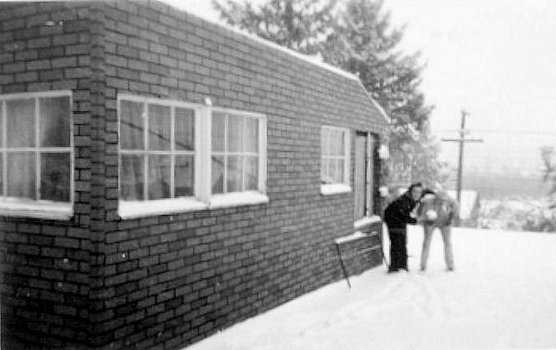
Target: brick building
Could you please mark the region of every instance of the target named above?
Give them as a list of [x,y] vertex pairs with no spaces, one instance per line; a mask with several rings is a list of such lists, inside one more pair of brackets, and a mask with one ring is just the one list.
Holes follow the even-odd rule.
[[[384,114],[365,92],[358,78],[258,39],[200,19],[158,2],[109,2],[33,3],[0,3],[0,224],[2,299],[2,349],[177,349],[248,317],[253,316],[342,277],[334,240],[357,231],[376,233],[377,194],[379,165],[376,149],[387,128]],[[380,263],[378,234],[358,235],[355,246],[372,247],[361,256],[367,268]]]

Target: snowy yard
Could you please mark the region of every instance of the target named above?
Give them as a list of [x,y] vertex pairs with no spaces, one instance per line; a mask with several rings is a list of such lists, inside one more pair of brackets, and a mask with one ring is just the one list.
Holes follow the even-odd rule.
[[330,285],[242,323],[192,346],[187,350],[271,350],[306,350],[310,349],[329,350],[447,348],[556,348],[556,234],[524,233],[463,229],[455,229],[453,239],[456,271],[452,273],[445,272],[443,260],[440,233],[435,231],[428,270],[425,274],[418,272],[422,228],[416,227],[409,232],[410,273],[386,274],[384,265],[351,279],[353,288],[349,290],[344,280]]

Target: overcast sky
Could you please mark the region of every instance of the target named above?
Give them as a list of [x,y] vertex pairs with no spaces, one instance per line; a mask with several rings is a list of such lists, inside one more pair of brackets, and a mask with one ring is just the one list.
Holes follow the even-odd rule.
[[[480,167],[497,166],[532,171],[539,165],[539,147],[543,144],[556,144],[556,1],[548,0],[385,0],[396,23],[408,23],[404,44],[410,50],[420,49],[428,65],[424,74],[423,89],[426,93],[428,101],[436,106],[432,116],[432,128],[440,137],[447,135],[446,130],[458,128],[462,107],[471,113],[467,123],[470,128],[487,130],[472,134],[484,138],[485,144],[470,145],[466,151],[467,165]],[[455,158],[455,145],[443,145],[445,158]]]
[[[556,144],[556,1],[549,0],[385,0],[385,7],[391,10],[393,23],[397,25],[408,24],[402,46],[408,51],[420,50],[427,65],[422,86],[429,103],[435,105],[431,120],[433,131],[437,137],[455,136],[448,131],[459,128],[461,108],[470,112],[467,124],[470,129],[478,130],[471,135],[484,138],[485,144],[471,144],[466,149],[466,166],[477,169],[504,168],[536,172],[540,169],[539,146],[546,144]],[[209,0],[166,0],[202,17],[218,20]],[[442,158],[456,164],[456,144],[443,143]],[[262,0],[252,0],[256,3]]]

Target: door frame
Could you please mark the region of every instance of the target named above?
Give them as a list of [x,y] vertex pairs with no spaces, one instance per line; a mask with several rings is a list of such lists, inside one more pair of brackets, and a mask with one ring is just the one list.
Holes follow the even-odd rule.
[[[365,161],[365,180],[363,184],[364,188],[364,210],[363,217],[354,221],[371,217],[374,213],[374,187],[376,179],[375,180],[374,157],[374,151],[375,137],[370,131],[361,131],[357,130],[355,133],[355,140],[359,137],[365,137],[365,153],[364,157]],[[354,167],[356,167],[357,163],[355,160],[355,153],[354,155]],[[358,191],[355,187],[355,178],[354,181],[354,191]],[[356,147],[355,145],[354,152],[357,151]],[[356,172],[354,168],[354,173],[354,177]],[[354,204],[354,212],[355,210],[355,202]],[[355,219],[355,212],[354,217]]]

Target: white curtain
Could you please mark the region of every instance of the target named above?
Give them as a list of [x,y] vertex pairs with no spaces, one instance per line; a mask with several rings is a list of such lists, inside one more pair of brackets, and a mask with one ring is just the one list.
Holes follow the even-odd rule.
[[176,197],[193,196],[194,192],[194,155],[185,155],[183,156],[179,155],[175,157],[175,165],[174,169],[175,178],[174,182],[175,190],[174,196]]
[[41,156],[41,172],[40,199],[47,200],[67,202],[70,201],[70,153],[43,153]]
[[11,100],[6,102],[7,108],[7,148],[22,147],[33,147],[36,145],[35,140],[35,99],[25,99],[23,100]]
[[20,197],[32,199],[36,199],[36,171],[35,167],[36,161],[34,152],[18,152],[16,153],[8,153],[7,164],[8,172],[7,176],[8,186],[8,196],[16,197]]
[[120,180],[120,197],[125,200],[144,200],[144,155],[121,155]]
[[39,142],[41,147],[70,147],[70,104],[69,97],[65,96],[66,97],[44,98],[39,98],[39,105],[40,127],[40,138]]
[[149,162],[148,177],[149,181],[148,188],[149,194],[148,199],[151,200],[167,198],[171,197],[170,187],[171,165],[171,155],[148,155]]

